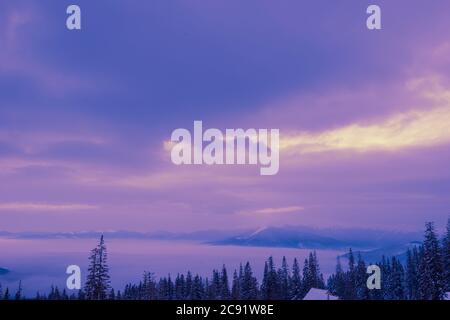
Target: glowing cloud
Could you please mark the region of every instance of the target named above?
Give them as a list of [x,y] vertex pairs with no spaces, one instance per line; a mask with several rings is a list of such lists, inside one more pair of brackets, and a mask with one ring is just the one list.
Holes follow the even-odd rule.
[[59,204],[37,203],[19,203],[15,202],[13,203],[0,203],[0,211],[68,211],[89,210],[98,209],[98,206],[83,204]]
[[[282,136],[280,143],[280,150],[303,153],[308,153],[338,150],[370,151],[385,150],[396,150],[409,147],[422,147],[450,143],[450,91],[441,89],[422,92],[424,96],[440,104],[428,110],[413,110],[393,115],[379,122],[365,125],[356,123],[339,128],[317,133],[300,132],[300,133]],[[410,83],[409,87],[418,87],[418,83]]]
[[287,207],[269,208],[267,208],[259,209],[251,211],[240,211],[237,213],[241,214],[268,215],[279,214],[292,213],[302,211],[304,210],[304,208],[300,206],[291,206]]

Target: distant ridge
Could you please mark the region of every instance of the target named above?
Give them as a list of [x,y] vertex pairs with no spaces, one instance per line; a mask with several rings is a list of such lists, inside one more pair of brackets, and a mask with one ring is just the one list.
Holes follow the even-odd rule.
[[261,228],[249,234],[242,234],[238,236],[211,242],[211,244],[220,245],[233,245],[246,246],[269,247],[309,248],[315,248],[319,249],[330,248],[347,248],[351,243],[346,241],[342,241],[333,237],[329,237],[307,229],[291,227],[267,227],[265,228]]
[[413,242],[421,237],[421,233],[407,233],[392,231],[361,229],[317,229],[300,226],[288,226],[286,227],[271,227],[261,228],[255,231],[242,234],[217,241],[211,241],[210,243],[216,245],[236,245],[241,246],[274,247],[303,248],[310,249],[345,249],[352,248],[360,250],[374,250],[387,248],[391,251],[395,249],[403,248],[409,243]]
[[91,239],[98,238],[103,235],[108,239],[134,239],[167,240],[197,241],[212,245],[225,245],[267,247],[304,248],[309,249],[345,249],[352,248],[361,252],[372,251],[383,248],[383,252],[387,248],[391,251],[407,246],[411,242],[421,239],[422,233],[409,233],[393,231],[366,229],[323,229],[300,226],[283,226],[279,227],[265,227],[252,229],[230,230],[204,230],[192,232],[168,232],[164,231],[148,232],[139,232],[122,230],[67,232],[46,233],[42,232],[22,232],[18,233],[0,232],[0,237],[20,239]]
[[4,275],[10,272],[9,270],[4,268],[0,268],[0,275]]

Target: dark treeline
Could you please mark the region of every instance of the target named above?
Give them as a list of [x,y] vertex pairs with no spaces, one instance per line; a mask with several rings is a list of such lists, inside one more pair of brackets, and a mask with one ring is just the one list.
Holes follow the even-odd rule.
[[[344,269],[338,257],[335,273],[330,276],[326,283],[320,270],[319,263],[315,252],[311,252],[301,265],[295,258],[290,267],[284,256],[281,262],[281,266],[277,268],[272,257],[265,262],[262,281],[259,283],[249,262],[242,265],[230,274],[224,264],[220,270],[213,270],[211,277],[202,277],[189,271],[185,274],[178,274],[174,277],[169,275],[158,279],[150,272],[144,272],[142,279],[139,283],[126,285],[124,289],[116,292],[111,286],[107,261],[107,250],[102,236],[100,242],[91,252],[87,278],[83,289],[69,295],[65,289],[61,290],[53,285],[49,294],[37,294],[35,299],[68,300],[103,300],[107,299],[122,300],[247,300],[303,299],[311,288],[327,289],[330,293],[342,299],[351,300],[443,300],[446,292],[450,291],[450,218],[444,236],[440,241],[432,223],[427,223],[423,243],[407,251],[404,265],[397,257],[385,258],[376,263],[381,269],[381,289],[369,290],[367,286],[367,266],[372,263],[365,262],[359,253],[355,255],[350,248],[347,256],[348,264]],[[21,283],[16,293],[12,296],[8,288],[2,289],[0,284],[0,299],[23,299]]]
[[287,260],[283,258],[281,267],[277,269],[271,256],[265,263],[263,278],[260,285],[254,276],[252,268],[249,262],[244,265],[240,265],[239,270],[234,270],[230,279],[225,265],[219,270],[213,270],[211,278],[203,278],[198,275],[193,275],[189,272],[185,275],[180,273],[173,280],[170,276],[161,278],[157,282],[151,273],[145,273],[142,281],[138,284],[130,284],[126,286],[122,294],[118,293],[121,299],[143,300],[152,299],[160,299],[169,300],[173,299],[214,300],[248,300],[263,299],[267,300],[282,299],[302,299],[311,288],[325,288],[325,284],[320,271],[315,251],[304,261],[303,269],[301,269],[298,261],[294,259],[292,268],[288,267]]

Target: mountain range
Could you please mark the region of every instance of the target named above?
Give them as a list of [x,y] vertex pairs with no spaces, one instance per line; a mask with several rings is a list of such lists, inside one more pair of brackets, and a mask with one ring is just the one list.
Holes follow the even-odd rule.
[[7,274],[8,272],[9,274],[9,270],[4,268],[0,268],[0,276],[3,275]]
[[257,229],[225,230],[204,230],[192,232],[183,232],[179,233],[162,231],[152,232],[117,231],[92,231],[48,233],[44,232],[22,232],[18,233],[0,232],[0,237],[27,239],[80,239],[99,238],[102,234],[107,239],[136,239],[197,241],[213,245],[226,245],[268,247],[302,248],[313,249],[347,249],[351,247],[362,252],[370,250],[388,249],[393,252],[400,247],[422,239],[421,233],[402,232],[371,229],[342,229],[334,228],[323,229],[300,226],[283,226],[281,227],[265,227]]
[[211,241],[210,244],[221,245],[259,246],[270,247],[282,247],[297,248],[320,249],[347,249],[351,247],[359,249],[372,250],[387,247],[394,247],[415,241],[422,238],[419,233],[408,233],[392,231],[365,229],[318,229],[300,226],[288,226],[284,227],[268,227],[259,229],[253,232],[241,234],[216,241]]

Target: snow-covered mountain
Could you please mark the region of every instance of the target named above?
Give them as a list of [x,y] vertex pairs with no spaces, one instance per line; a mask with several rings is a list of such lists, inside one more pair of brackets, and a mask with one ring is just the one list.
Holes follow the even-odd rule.
[[274,247],[307,248],[342,248],[348,246],[349,243],[330,237],[309,231],[310,230],[299,230],[298,228],[286,227],[267,227],[265,228],[261,228],[255,231],[224,239],[212,242],[214,245],[228,245],[251,246]]
[[9,274],[9,270],[5,268],[1,268],[0,266],[0,276],[3,275],[7,274],[8,272]]
[[16,233],[0,232],[0,237],[27,239],[82,239],[99,238],[102,234],[108,239],[138,239],[161,240],[177,240],[196,241],[216,245],[226,245],[272,247],[304,248],[311,249],[347,249],[351,247],[355,250],[367,251],[376,250],[383,248],[383,251],[390,250],[406,245],[411,242],[421,239],[421,233],[407,233],[391,231],[364,229],[323,229],[300,226],[283,226],[279,227],[265,227],[252,229],[230,230],[207,230],[191,232],[168,232],[164,231],[154,232],[117,231],[104,231],[61,232],[57,233],[29,232]]
[[254,231],[212,242],[214,244],[221,245],[259,246],[319,249],[347,249],[350,247],[360,249],[372,250],[381,248],[401,246],[420,238],[420,234],[410,233],[404,233],[389,231],[358,229],[317,229],[300,226],[289,226],[287,227],[271,227],[261,228]]
[[192,232],[178,232],[180,233],[163,231],[147,232],[140,232],[121,230],[101,230],[99,231],[60,232],[17,232],[19,233],[4,232],[0,231],[0,237],[4,238],[25,239],[91,239],[98,238],[102,235],[108,239],[138,239],[161,240],[180,240],[207,241],[213,241],[236,235],[237,233],[246,232],[248,231],[244,230],[237,231],[235,230],[204,230]]

